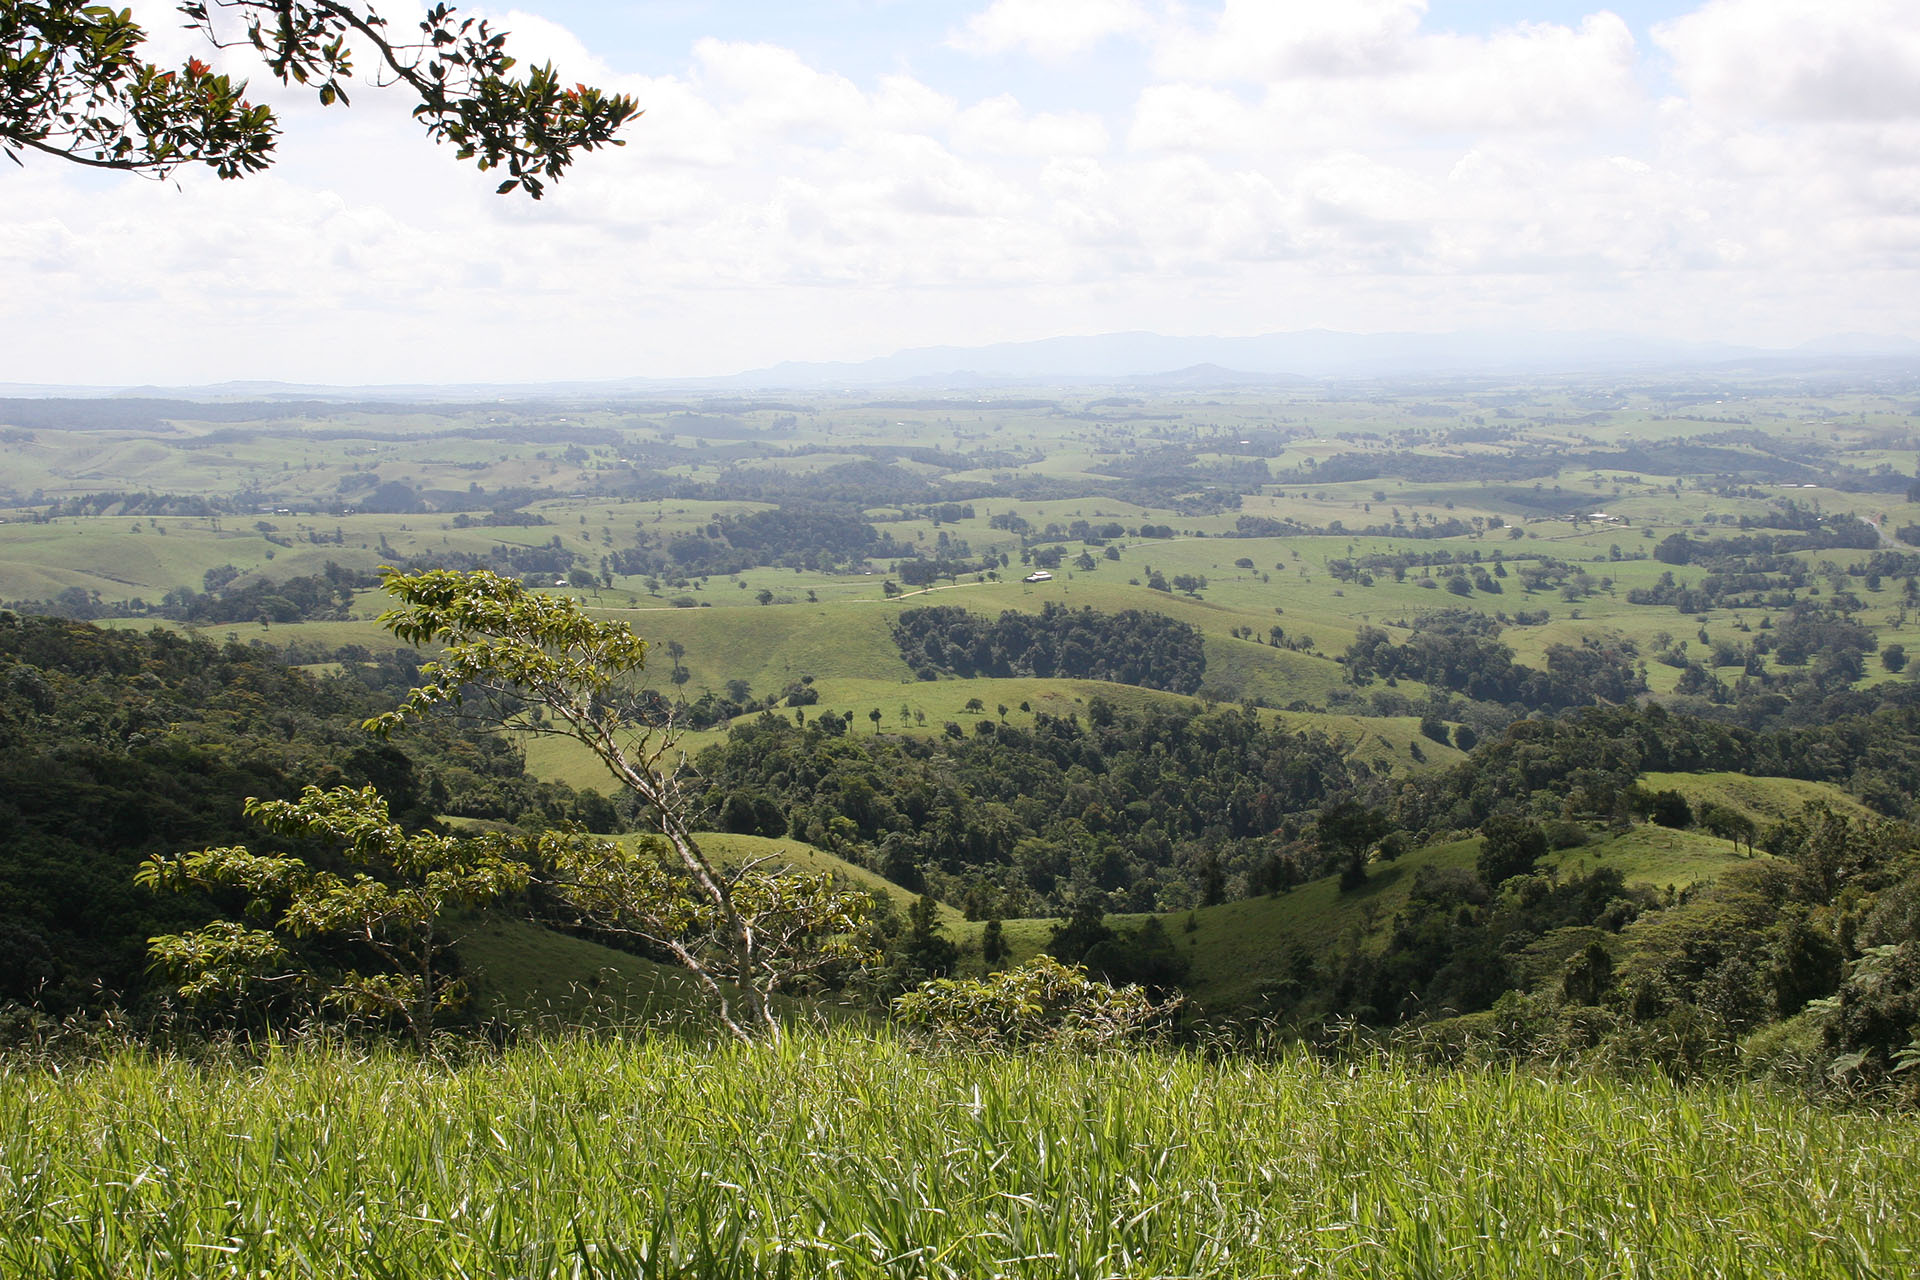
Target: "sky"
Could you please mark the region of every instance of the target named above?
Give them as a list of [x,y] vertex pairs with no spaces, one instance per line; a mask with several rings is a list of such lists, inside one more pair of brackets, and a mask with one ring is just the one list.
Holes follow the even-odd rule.
[[[0,166],[0,383],[123,385],[269,380],[345,385],[710,376],[791,361],[860,360],[904,349],[1127,331],[1226,336],[1318,329],[1358,332],[1601,332],[1784,347],[1842,332],[1920,338],[1920,7],[1911,0],[1635,0],[1608,8],[1555,0],[1105,0],[531,0],[473,11],[505,28],[523,61],[553,60],[564,77],[635,95],[645,110],[620,149],[584,156],[541,202],[492,195],[494,183],[423,138],[403,94],[369,87],[331,110],[253,70],[254,93],[282,111],[277,165],[235,183],[184,169],[165,182],[84,170],[43,155]],[[166,3],[138,2],[158,62],[200,56],[248,75],[241,52],[209,53]]]

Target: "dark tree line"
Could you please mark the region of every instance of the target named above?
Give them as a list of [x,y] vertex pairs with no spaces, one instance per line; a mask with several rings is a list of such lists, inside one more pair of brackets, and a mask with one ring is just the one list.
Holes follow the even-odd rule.
[[208,572],[204,593],[178,586],[152,605],[140,598],[113,602],[100,601],[98,593],[72,587],[51,600],[6,602],[7,609],[80,621],[113,618],[153,617],[204,625],[332,620],[348,618],[355,589],[373,585],[371,576],[359,575],[330,562],[321,574],[292,577],[275,582],[261,577],[233,586],[242,575],[230,565]]
[[1349,676],[1358,683],[1376,677],[1413,680],[1479,701],[1505,705],[1523,712],[1625,702],[1646,691],[1645,675],[1637,664],[1638,651],[1630,640],[1587,638],[1577,645],[1555,644],[1546,650],[1547,668],[1544,672],[1514,662],[1512,650],[1491,635],[1450,629],[1416,631],[1399,645],[1381,628],[1363,627],[1344,654]]
[[955,606],[935,606],[903,611],[892,626],[903,658],[925,680],[939,676],[1060,677],[1103,680],[1187,694],[1199,690],[1206,665],[1201,633],[1189,624],[1135,609],[1114,613],[1047,603],[1038,615],[1009,610],[992,620]]
[[914,549],[897,545],[854,510],[822,505],[792,506],[719,518],[690,532],[658,540],[641,528],[636,545],[616,552],[609,559],[616,573],[691,576],[737,573],[753,567],[776,566],[829,572],[862,564],[871,557],[912,556]]

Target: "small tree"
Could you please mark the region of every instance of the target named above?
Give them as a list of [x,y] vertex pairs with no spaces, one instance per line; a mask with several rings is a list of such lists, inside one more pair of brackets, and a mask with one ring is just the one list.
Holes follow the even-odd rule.
[[1516,814],[1495,814],[1482,826],[1483,842],[1476,861],[1476,867],[1483,884],[1495,890],[1508,879],[1531,873],[1538,861],[1549,850],[1546,836],[1539,824]]
[[[496,835],[467,838],[402,831],[373,787],[324,790],[309,785],[295,801],[248,800],[245,811],[276,836],[324,844],[354,870],[346,876],[315,868],[300,858],[225,847],[148,859],[137,870],[136,882],[155,890],[238,890],[248,897],[247,914],[263,920],[264,928],[223,920],[192,932],[149,939],[150,954],[190,1002],[244,1002],[267,990],[302,990],[351,1015],[396,1021],[424,1049],[439,1018],[464,1004],[467,988],[444,968],[449,939],[442,928],[447,913],[491,903],[526,888],[530,870],[512,841]],[[302,941],[329,938],[346,943],[367,962],[333,967],[302,953]]]
[[938,919],[937,906],[932,897],[923,894],[915,900],[908,914],[908,930],[899,947],[898,960],[900,968],[912,975],[907,981],[944,977],[951,973],[958,959],[958,947],[944,935],[944,928]]
[[1677,829],[1683,829],[1693,825],[1694,815],[1690,805],[1682,793],[1674,789],[1665,789],[1650,794],[1646,809],[1647,814],[1657,825]]
[[1070,916],[1060,925],[1052,929],[1045,952],[1068,963],[1079,963],[1094,948],[1113,939],[1113,930],[1106,922],[1104,909],[1097,898],[1088,895],[1078,902]]
[[989,968],[1007,957],[1010,950],[1005,939],[1002,921],[996,917],[988,920],[982,930],[981,951],[983,963]]
[[541,835],[535,855],[548,885],[586,923],[606,932],[637,938],[669,953],[696,978],[724,1026],[740,1040],[780,1037],[773,996],[800,988],[832,972],[865,964],[872,958],[856,938],[872,907],[870,895],[838,885],[828,873],[801,873],[754,864],[724,873],[710,872],[726,899],[706,891],[675,854],[673,843],[650,837],[628,842],[583,840],[563,831]]
[[1384,814],[1357,801],[1348,800],[1330,806],[1319,814],[1315,823],[1315,837],[1321,846],[1339,855],[1342,861],[1341,888],[1349,891],[1365,885],[1367,853],[1372,845],[1392,829]]
[[1583,951],[1569,960],[1563,973],[1561,986],[1563,999],[1571,1006],[1599,1006],[1612,986],[1614,970],[1613,956],[1599,941],[1589,943]]
[[955,1047],[1002,1049],[1045,1043],[1092,1051],[1141,1039],[1163,1024],[1177,1007],[1178,999],[1158,1004],[1139,986],[1114,987],[1089,976],[1085,970],[1042,955],[1024,965],[979,979],[937,979],[894,1000],[894,1016],[910,1030],[934,1042]]
[[1208,581],[1204,575],[1181,574],[1175,576],[1172,580],[1173,588],[1197,599],[1201,591],[1207,587]]
[[[539,845],[559,895],[598,927],[641,937],[668,951],[694,975],[730,1032],[743,1039],[780,1037],[772,994],[831,966],[865,959],[852,940],[872,902],[866,894],[836,887],[829,877],[772,872],[762,862],[724,871],[707,858],[695,835],[696,807],[686,785],[672,725],[657,726],[627,713],[639,705],[628,679],[644,668],[648,645],[623,625],[591,619],[576,600],[530,593],[518,581],[485,571],[433,570],[410,574],[385,569],[383,587],[402,602],[380,621],[403,641],[445,646],[400,707],[367,723],[383,736],[408,720],[479,697],[489,704],[492,718],[520,731],[555,733],[585,745],[638,800],[661,839],[624,845],[548,834]],[[521,713],[533,706],[547,713],[537,724]]]

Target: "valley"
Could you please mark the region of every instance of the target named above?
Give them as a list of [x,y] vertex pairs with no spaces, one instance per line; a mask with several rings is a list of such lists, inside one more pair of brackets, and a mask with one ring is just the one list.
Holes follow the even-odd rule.
[[[1548,991],[1594,923],[1568,915],[1486,965],[1499,976],[1446,991],[1374,993],[1419,911],[1502,914],[1473,879],[1477,826],[1496,808],[1549,825],[1548,884],[1604,872],[1625,913],[1609,935],[1621,961],[1637,954],[1636,915],[1668,917],[1769,860],[1809,804],[1858,822],[1910,818],[1907,759],[1880,769],[1834,744],[1796,757],[1793,742],[1826,724],[1912,716],[1902,650],[1920,612],[1915,407],[1898,393],[1791,391],[1756,379],[1748,386],[1439,385],[1313,393],[1058,394],[886,401],[825,397],[671,403],[362,404],[19,401],[6,404],[0,595],[13,609],[138,631],[157,628],[275,654],[314,677],[396,689],[379,567],[491,568],[630,627],[649,643],[645,704],[671,726],[713,826],[796,839],[779,856],[875,885],[901,919],[919,892],[934,896],[963,973],[1053,948],[1073,916],[1207,1021],[1366,1015],[1392,1023],[1471,1013],[1501,991]],[[1474,761],[1542,716],[1581,718],[1583,707],[1637,720],[1594,732],[1645,736],[1654,709],[1720,728],[1714,759],[1511,778],[1473,795]],[[616,826],[632,822],[599,761],[567,737],[494,733],[494,744]],[[1342,802],[1381,816],[1345,887],[1322,816]],[[579,943],[512,966],[541,997],[592,977]],[[1636,796],[1685,796],[1688,820],[1663,827]],[[519,820],[507,807],[469,802],[439,815],[448,822]],[[1497,936],[1430,955],[1441,969]],[[982,958],[988,920],[1003,956]],[[519,1007],[490,977],[495,1008]]]

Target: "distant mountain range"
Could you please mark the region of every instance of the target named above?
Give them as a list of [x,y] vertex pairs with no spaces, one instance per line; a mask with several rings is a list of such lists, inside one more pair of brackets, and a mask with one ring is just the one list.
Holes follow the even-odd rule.
[[1123,383],[1146,386],[1258,385],[1444,375],[1533,374],[1806,362],[1830,363],[1834,359],[1920,359],[1920,341],[1848,334],[1781,350],[1644,338],[1608,333],[1540,333],[1358,334],[1310,330],[1248,337],[1174,337],[1136,332],[963,347],[918,348],[859,363],[788,363],[723,380],[736,386],[811,387],[908,385],[987,386],[1045,381]]
[[1641,337],[1612,333],[1409,333],[1361,334],[1310,330],[1242,337],[1177,337],[1139,331],[970,346],[913,348],[862,362],[790,362],[728,376],[696,378],[640,378],[524,384],[334,386],[250,381],[188,387],[63,387],[0,383],[0,396],[135,396],[201,399],[334,399],[393,400],[654,396],[686,392],[809,391],[911,388],[918,391],[1089,385],[1166,389],[1257,387],[1411,378],[1755,371],[1830,369],[1859,364],[1920,368],[1920,343],[1908,338],[1858,334],[1834,335],[1782,350]]

